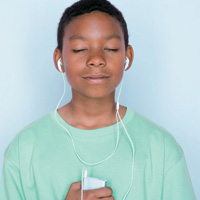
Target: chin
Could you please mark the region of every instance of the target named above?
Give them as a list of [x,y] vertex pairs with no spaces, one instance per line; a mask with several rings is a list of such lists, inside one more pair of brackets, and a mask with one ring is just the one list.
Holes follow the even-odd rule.
[[105,92],[100,92],[96,91],[94,92],[87,93],[86,92],[85,97],[92,99],[101,99],[106,98],[110,96],[113,96],[114,95],[114,91],[108,92],[103,91]]
[[115,87],[114,89],[103,87],[97,87],[93,88],[89,87],[85,87],[81,89],[77,89],[73,88],[72,91],[72,95],[75,97],[82,96],[83,98],[92,99],[101,99],[105,98],[112,97],[115,95]]

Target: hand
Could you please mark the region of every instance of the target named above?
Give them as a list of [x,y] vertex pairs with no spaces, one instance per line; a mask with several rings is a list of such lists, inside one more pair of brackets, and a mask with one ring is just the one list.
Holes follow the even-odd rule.
[[[83,200],[95,200],[99,199],[110,200],[114,200],[114,197],[112,197],[112,189],[109,187],[104,187],[102,188],[90,190],[84,190],[83,193]],[[75,182],[73,183],[72,183],[69,189],[66,197],[65,200],[81,200],[81,182]]]

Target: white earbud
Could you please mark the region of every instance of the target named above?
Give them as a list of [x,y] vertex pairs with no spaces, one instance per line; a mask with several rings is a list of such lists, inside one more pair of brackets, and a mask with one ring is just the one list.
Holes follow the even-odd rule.
[[57,61],[57,65],[60,72],[63,73],[62,68],[61,58]]
[[129,64],[129,59],[130,58],[126,57],[125,66],[124,70],[126,70],[128,68]]

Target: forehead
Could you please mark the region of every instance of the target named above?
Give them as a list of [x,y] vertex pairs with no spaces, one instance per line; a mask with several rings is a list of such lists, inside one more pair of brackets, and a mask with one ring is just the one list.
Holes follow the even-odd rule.
[[71,20],[69,24],[65,27],[65,32],[64,36],[71,37],[74,35],[78,35],[81,34],[90,36],[95,35],[97,38],[98,36],[99,35],[108,35],[113,34],[120,35],[123,39],[123,32],[120,24],[118,20],[106,13],[99,11],[93,11],[93,12],[80,15]]

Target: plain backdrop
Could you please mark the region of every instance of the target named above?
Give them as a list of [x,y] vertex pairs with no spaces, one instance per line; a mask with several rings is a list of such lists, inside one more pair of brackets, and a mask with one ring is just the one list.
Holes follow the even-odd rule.
[[[131,69],[125,73],[125,78],[122,93],[120,99],[121,104],[126,105],[145,116],[157,124],[165,128],[173,135],[184,151],[189,171],[197,198],[200,199],[200,144],[200,55],[200,25],[199,21],[200,17],[200,0],[136,0],[111,0],[123,13],[128,25],[130,40],[135,52],[135,58]],[[0,11],[0,95],[0,171],[2,170],[3,160],[3,154],[7,146],[13,137],[25,126],[35,120],[53,110],[61,97],[63,90],[62,75],[56,71],[53,62],[53,52],[56,45],[56,31],[59,20],[64,9],[75,2],[70,0],[27,0],[8,0],[1,2]],[[62,105],[70,100],[70,89],[68,85],[66,97],[62,102]]]

